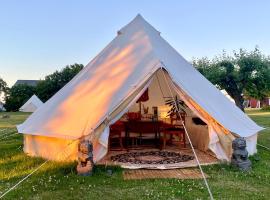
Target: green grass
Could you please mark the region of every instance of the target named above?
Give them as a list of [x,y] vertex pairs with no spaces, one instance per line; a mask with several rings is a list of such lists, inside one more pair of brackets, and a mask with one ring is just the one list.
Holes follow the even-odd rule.
[[[76,163],[63,163],[49,162],[4,198],[9,199],[106,199],[170,199],[208,199],[209,196],[202,180],[186,180],[166,179],[140,180],[124,181],[122,177],[122,169],[114,167],[104,167],[100,166],[95,169],[95,174],[91,177],[85,177],[77,176],[75,169]],[[240,172],[228,165],[224,164],[203,167],[204,171],[211,177],[208,180],[215,199],[269,199],[270,195],[270,153],[259,146],[257,155],[251,157],[253,167],[252,171],[245,173]],[[8,113],[11,117],[7,119],[0,119],[0,191],[2,193],[12,186],[38,166],[45,161],[40,158],[32,158],[25,155],[22,151],[22,135],[14,134],[16,132],[15,125],[24,121],[29,114],[19,113]],[[270,127],[270,112],[254,111],[247,111],[251,118],[261,125]],[[257,142],[270,148],[270,128],[261,132]],[[113,175],[109,176],[107,173],[108,168],[113,170]]]

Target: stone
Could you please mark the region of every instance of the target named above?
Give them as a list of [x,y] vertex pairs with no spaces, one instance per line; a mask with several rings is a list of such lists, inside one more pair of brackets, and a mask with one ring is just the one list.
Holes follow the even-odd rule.
[[94,167],[93,156],[93,146],[91,142],[87,140],[82,140],[78,145],[78,158],[77,171],[78,175],[87,176],[88,176],[92,175]]
[[231,160],[231,164],[236,167],[240,169],[242,171],[247,171],[251,169],[251,162],[248,158],[248,153],[246,149],[246,142],[244,138],[236,138],[232,143],[233,152]]

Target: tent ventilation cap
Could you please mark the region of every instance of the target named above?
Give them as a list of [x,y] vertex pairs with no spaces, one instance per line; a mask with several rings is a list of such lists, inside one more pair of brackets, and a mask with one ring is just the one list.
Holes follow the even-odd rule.
[[121,35],[123,33],[120,31],[121,30],[117,31],[117,35]]

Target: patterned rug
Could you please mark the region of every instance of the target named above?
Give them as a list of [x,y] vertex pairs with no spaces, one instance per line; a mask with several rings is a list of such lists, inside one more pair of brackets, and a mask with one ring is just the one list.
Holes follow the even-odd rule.
[[139,165],[155,165],[155,164],[159,165],[174,164],[182,162],[186,162],[194,159],[194,156],[182,154],[178,152],[168,151],[140,151],[136,152],[131,152],[119,154],[112,156],[111,157],[111,161],[122,163],[125,163]]
[[[121,154],[131,153],[136,152],[154,152],[159,151],[158,149],[154,148],[148,149],[138,149],[136,150],[134,149],[127,152],[126,150],[120,151],[111,151],[101,160],[96,164],[98,165],[113,166],[119,166],[126,169],[173,169],[197,167],[198,165],[196,159],[189,159],[189,160],[176,163],[169,163],[167,162],[171,160],[164,160],[168,163],[166,164],[140,164],[141,162],[137,162],[138,164],[133,164],[128,162],[124,162],[125,158],[122,162],[116,161],[114,161],[110,158],[116,158]],[[201,165],[208,165],[215,164],[219,163],[218,159],[210,152],[205,152],[195,149],[196,153]],[[178,153],[185,158],[185,156],[183,155],[194,157],[194,154],[192,150],[188,148],[184,149],[178,149],[178,147],[171,147],[169,146],[166,151],[176,153]],[[149,161],[147,160],[152,159],[157,163],[162,163],[163,158],[164,157],[148,155],[153,153],[147,153],[143,155],[145,156],[137,156],[137,159],[131,158],[133,162],[134,163],[136,163],[136,160],[144,160]],[[138,155],[138,153],[135,154]],[[153,163],[152,160],[151,163]]]

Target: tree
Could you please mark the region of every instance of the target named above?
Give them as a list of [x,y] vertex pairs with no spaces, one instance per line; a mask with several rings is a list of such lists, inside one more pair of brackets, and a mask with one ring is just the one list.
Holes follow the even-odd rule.
[[79,72],[83,69],[83,65],[81,64],[76,64],[76,63],[72,65],[68,65],[60,71],[57,71],[52,74],[45,77],[45,80],[41,80],[36,87],[37,94],[41,100],[45,102],[46,101],[50,98],[56,93],[67,83]]
[[5,81],[0,77],[0,94],[3,93],[5,93],[7,90],[7,85]]
[[257,47],[254,51],[248,52],[244,50],[240,49],[238,53],[235,51],[233,56],[228,56],[225,52],[221,57],[217,57],[211,61],[207,58],[198,59],[193,61],[193,65],[197,67],[200,72],[210,81],[220,89],[225,89],[228,93],[235,101],[236,105],[242,110],[244,111],[243,103],[244,99],[243,95],[249,96],[258,99],[262,99],[268,95],[270,90],[270,60],[261,53]]
[[2,99],[1,98],[5,98],[6,95],[8,91],[8,88],[6,82],[0,77],[0,103]]
[[9,91],[9,92],[6,97],[5,107],[7,111],[18,111],[21,106],[35,93],[35,87],[24,84],[18,84],[20,85],[13,86]]

